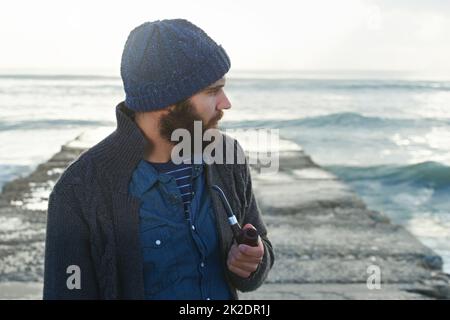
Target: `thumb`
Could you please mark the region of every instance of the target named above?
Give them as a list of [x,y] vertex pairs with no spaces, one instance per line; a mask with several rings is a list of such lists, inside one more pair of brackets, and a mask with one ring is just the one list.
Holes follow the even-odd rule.
[[244,225],[243,229],[252,229],[256,230],[256,229],[252,224],[248,223]]

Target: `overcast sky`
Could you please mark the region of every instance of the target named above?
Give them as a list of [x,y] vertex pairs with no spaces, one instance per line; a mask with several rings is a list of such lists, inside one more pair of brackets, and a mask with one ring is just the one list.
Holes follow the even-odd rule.
[[232,69],[295,70],[301,69],[318,70],[389,70],[450,72],[450,0],[341,0],[287,1],[238,0],[214,1],[209,0],[117,1],[100,1],[86,0],[68,1],[46,0],[32,1],[16,0],[3,3],[0,13],[0,69],[98,70],[103,69],[118,73],[121,54],[126,39],[131,29],[146,21],[169,18],[186,18],[203,29],[227,50],[232,62]]

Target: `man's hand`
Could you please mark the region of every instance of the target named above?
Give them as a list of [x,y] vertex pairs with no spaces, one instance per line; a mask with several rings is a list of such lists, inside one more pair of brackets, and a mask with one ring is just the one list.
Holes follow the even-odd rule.
[[[238,246],[235,242],[231,248],[228,255],[227,264],[229,270],[239,276],[243,278],[248,278],[257,268],[259,264],[262,260],[264,253],[264,247],[259,236],[258,237],[258,247],[253,247],[242,244]],[[248,228],[256,229],[250,224],[246,224],[242,229],[250,229]]]

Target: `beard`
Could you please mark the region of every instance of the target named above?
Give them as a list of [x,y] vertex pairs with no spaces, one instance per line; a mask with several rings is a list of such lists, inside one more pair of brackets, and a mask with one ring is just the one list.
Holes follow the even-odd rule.
[[[221,110],[211,119],[206,123],[196,111],[194,106],[188,99],[175,105],[174,108],[169,109],[168,113],[160,117],[159,129],[160,135],[169,142],[175,145],[178,141],[171,141],[172,132],[177,129],[185,129],[190,133],[191,139],[191,151],[194,150],[194,141],[196,140],[194,136],[194,121],[202,121],[202,138],[206,130],[213,128],[217,128],[219,120],[223,117],[223,111]],[[204,141],[202,139],[202,152],[212,141]]]

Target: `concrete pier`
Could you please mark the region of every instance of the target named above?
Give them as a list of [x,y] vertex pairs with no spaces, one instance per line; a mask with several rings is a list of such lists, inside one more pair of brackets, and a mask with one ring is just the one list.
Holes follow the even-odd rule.
[[[240,295],[244,299],[409,299],[450,298],[449,276],[442,272],[442,258],[421,243],[403,227],[392,224],[387,216],[379,212],[369,209],[354,191],[332,174],[324,170],[302,151],[298,150],[280,153],[280,172],[272,177],[253,175],[253,181],[257,199],[265,218],[276,253],[276,263],[265,284],[257,291]],[[380,286],[374,285],[379,274]]]
[[[354,191],[332,174],[321,168],[300,147],[280,153],[280,171],[274,175],[260,175],[258,165],[252,166],[252,174],[255,193],[269,231],[269,236],[275,248],[276,262],[265,284],[255,292],[239,294],[242,299],[421,299],[450,298],[450,276],[442,272],[442,259],[402,227],[391,223],[388,217],[367,207]],[[0,196],[0,299],[41,299],[46,215],[48,196],[55,182],[66,167],[82,152],[96,141],[97,133],[90,137],[85,134],[64,146],[51,159],[40,165],[31,175],[11,181],[5,185]]]

